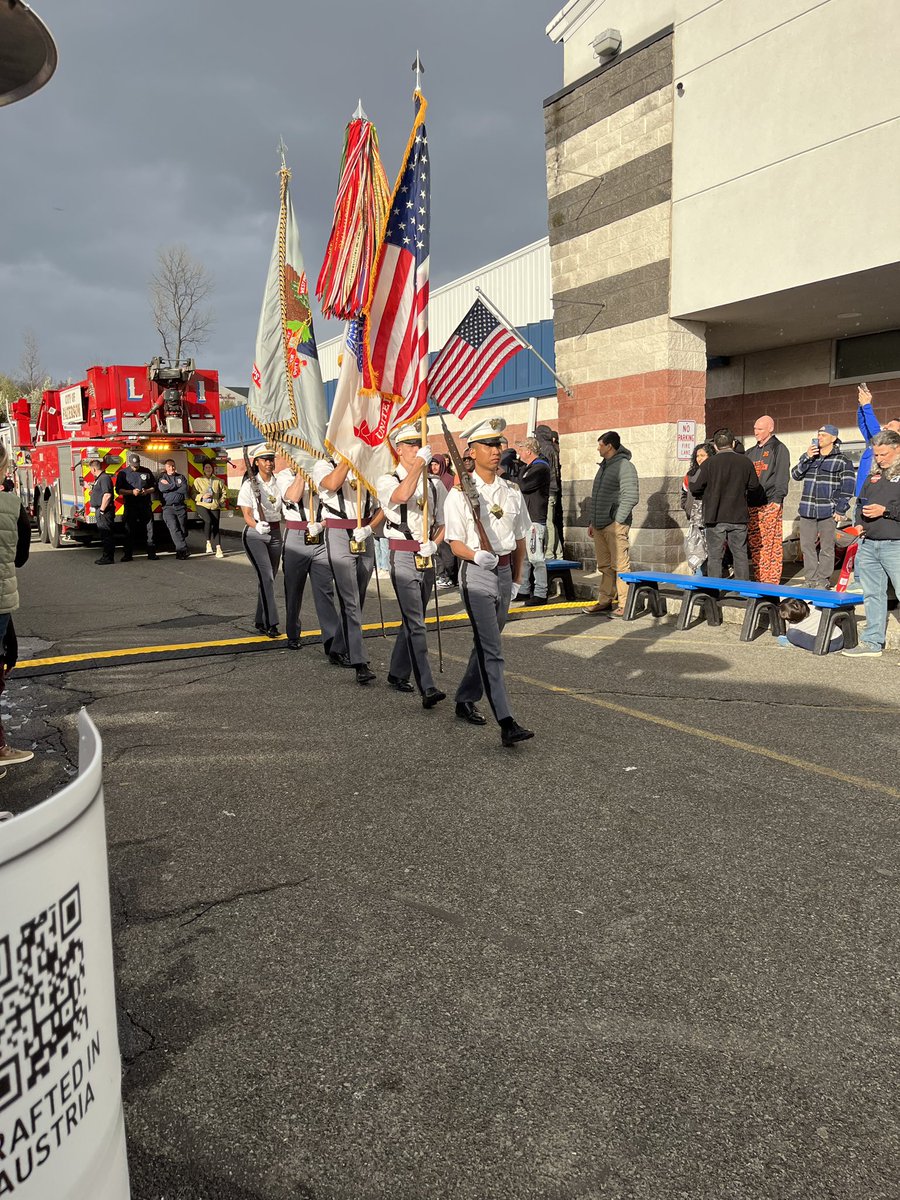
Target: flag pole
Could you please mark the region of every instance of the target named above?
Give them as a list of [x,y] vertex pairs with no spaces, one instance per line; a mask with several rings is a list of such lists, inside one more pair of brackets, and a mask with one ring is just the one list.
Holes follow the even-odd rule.
[[476,286],[475,290],[497,318],[522,345],[533,353],[536,358],[543,364],[562,389],[571,397],[571,390],[556,372],[532,345],[521,334],[501,312],[480,287]]

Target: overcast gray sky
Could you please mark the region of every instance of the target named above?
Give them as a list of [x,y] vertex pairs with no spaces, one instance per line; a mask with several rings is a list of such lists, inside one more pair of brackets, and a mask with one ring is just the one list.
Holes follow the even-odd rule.
[[[284,137],[308,275],[316,280],[330,226],[344,129],[359,96],[378,129],[387,176],[392,185],[412,122],[412,62],[418,47],[424,65],[432,171],[431,279],[433,288],[547,234],[542,101],[562,84],[562,53],[543,33],[561,0],[200,0],[31,0],[57,41],[60,66],[42,92],[0,110],[4,173],[0,232],[0,292],[5,300],[0,326],[0,372],[16,373],[26,329],[36,332],[44,366],[54,377],[78,379],[91,363],[143,363],[159,351],[146,291],[158,247],[183,242],[215,278],[216,329],[199,359],[230,385],[247,384],[277,209],[277,139]],[[338,324],[318,322],[319,342],[340,332]]]

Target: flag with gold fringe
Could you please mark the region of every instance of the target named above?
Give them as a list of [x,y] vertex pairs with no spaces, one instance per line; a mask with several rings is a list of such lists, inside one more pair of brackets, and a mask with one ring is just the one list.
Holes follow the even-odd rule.
[[247,412],[265,438],[288,453],[308,479],[315,459],[326,457],[323,440],[327,419],[327,408],[314,333],[308,285],[299,236],[289,190],[290,173],[282,157],[280,211],[259,322]]
[[373,123],[365,116],[361,103],[346,129],[332,228],[316,288],[323,316],[348,320],[360,316],[368,299],[371,283],[371,275],[380,236],[385,224],[390,196],[387,180],[380,156],[377,132]]
[[374,494],[376,481],[379,476],[393,469],[393,458],[386,437],[394,407],[393,403],[377,394],[362,394],[362,387],[365,317],[347,323],[344,336],[337,384],[325,438],[326,448],[335,459],[347,462],[366,488]]
[[424,119],[428,104],[417,87],[415,94],[416,116],[393,194],[375,269],[367,311],[363,390],[367,395],[377,392],[394,403],[407,406],[411,416],[421,410],[427,399],[430,194],[430,164]]

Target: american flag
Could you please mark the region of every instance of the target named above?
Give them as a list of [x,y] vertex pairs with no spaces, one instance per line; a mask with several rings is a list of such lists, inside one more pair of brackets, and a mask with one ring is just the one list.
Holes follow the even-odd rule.
[[523,348],[523,344],[480,300],[476,300],[462,321],[431,365],[428,381],[428,394],[446,410],[459,418],[463,417],[482,395],[505,363]]
[[427,105],[421,94],[416,93],[418,108],[406,159],[392,198],[387,228],[377,261],[368,321],[364,389],[379,392],[402,407],[410,418],[425,405],[428,364],[428,339],[430,167],[424,117]]

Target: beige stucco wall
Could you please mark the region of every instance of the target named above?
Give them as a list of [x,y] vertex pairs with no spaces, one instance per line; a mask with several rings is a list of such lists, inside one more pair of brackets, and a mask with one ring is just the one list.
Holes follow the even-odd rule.
[[592,40],[609,28],[618,29],[622,37],[621,54],[675,21],[677,0],[571,0],[554,17],[545,29],[551,40],[562,42],[564,48],[563,87],[596,70],[600,63],[593,53]]
[[705,0],[677,0],[674,79],[685,91],[674,102],[673,208],[671,314],[679,316],[900,260],[900,222],[896,218],[896,200],[900,183],[900,74],[893,54],[885,51],[900,38],[900,5],[875,0],[725,0],[710,7]]

